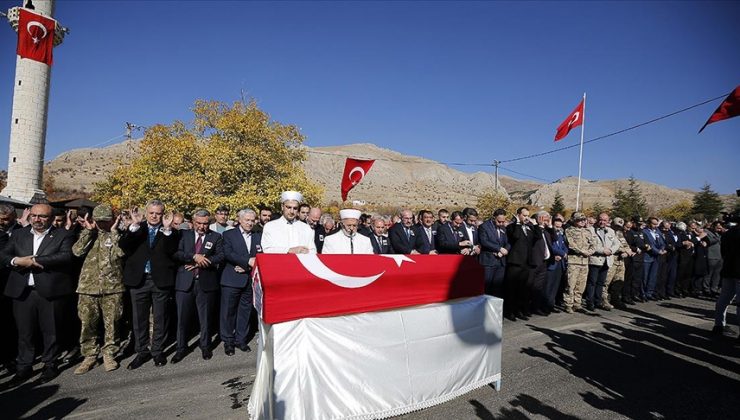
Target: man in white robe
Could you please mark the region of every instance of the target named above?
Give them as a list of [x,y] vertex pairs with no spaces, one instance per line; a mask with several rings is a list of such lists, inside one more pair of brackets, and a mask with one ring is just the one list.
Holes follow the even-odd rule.
[[341,228],[335,233],[325,237],[322,254],[373,254],[373,250],[371,242],[369,238],[357,232],[361,211],[353,209],[344,209],[340,211]]
[[303,199],[302,195],[298,192],[294,191],[286,191],[281,194],[282,216],[278,219],[266,223],[263,229],[261,245],[264,253],[281,254],[291,253],[296,254],[301,254],[316,253],[316,246],[314,240],[314,231],[310,228],[308,224],[300,222],[297,217],[300,204]]

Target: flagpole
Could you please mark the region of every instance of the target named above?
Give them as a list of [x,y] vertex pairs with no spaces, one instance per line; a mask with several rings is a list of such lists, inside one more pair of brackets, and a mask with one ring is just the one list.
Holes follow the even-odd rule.
[[584,91],[583,98],[583,111],[581,129],[580,149],[579,154],[578,180],[577,185],[577,189],[576,204],[575,211],[578,211],[580,208],[580,193],[582,170],[583,147],[584,141],[585,120],[586,102],[586,94]]

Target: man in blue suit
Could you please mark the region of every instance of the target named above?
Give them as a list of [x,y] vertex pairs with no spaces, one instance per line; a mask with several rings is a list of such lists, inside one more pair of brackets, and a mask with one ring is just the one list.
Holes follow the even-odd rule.
[[433,227],[434,217],[432,212],[428,210],[423,210],[419,212],[419,223],[414,227],[414,231],[417,238],[416,249],[419,253],[437,255],[436,246],[435,244],[437,232],[435,228]]
[[188,339],[192,319],[196,308],[200,327],[199,346],[204,360],[212,359],[211,338],[211,327],[217,304],[219,285],[219,265],[224,261],[224,254],[222,238],[219,233],[209,230],[210,215],[209,211],[203,209],[195,212],[192,219],[193,229],[182,232],[177,252],[173,256],[180,265],[177,272],[175,284],[175,295],[178,319],[177,326],[177,350],[170,363],[176,364],[187,355]]
[[493,214],[492,218],[484,222],[478,229],[478,235],[480,242],[481,251],[479,261],[484,269],[485,289],[485,293],[491,295],[498,297],[503,298],[503,294],[504,276],[506,264],[506,256],[510,248],[506,234],[506,212],[502,209],[497,209]]
[[238,212],[238,228],[224,232],[223,236],[225,261],[221,277],[221,298],[220,335],[224,345],[225,355],[234,356],[236,346],[241,350],[247,352],[252,351],[247,343],[249,322],[252,309],[251,271],[257,253],[261,253],[261,233],[252,232],[256,219],[256,213],[250,209],[244,209]]
[[413,213],[409,210],[403,210],[401,213],[401,222],[393,225],[389,231],[389,239],[391,243],[391,246],[396,254],[418,254],[417,247],[417,236],[413,228]]
[[665,241],[661,233],[658,229],[659,223],[658,219],[654,217],[649,217],[647,226],[643,231],[646,243],[649,246],[644,256],[644,282],[643,289],[648,300],[657,300],[656,289],[659,261],[659,256],[666,254],[665,245]]

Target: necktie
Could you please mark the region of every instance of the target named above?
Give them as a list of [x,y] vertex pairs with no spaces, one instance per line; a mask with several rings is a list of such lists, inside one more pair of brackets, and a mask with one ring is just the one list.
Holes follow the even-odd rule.
[[[157,229],[156,227],[150,226],[148,230],[148,243],[150,248],[153,248],[154,242],[155,236],[156,238]],[[146,274],[150,274],[152,270],[151,269],[151,261],[149,260],[148,259],[145,265],[145,272]]]
[[[202,246],[202,235],[198,233],[197,238],[197,239],[195,243],[195,254],[199,254],[201,250]],[[193,271],[193,276],[198,279],[199,273],[199,268],[196,267]]]
[[149,227],[148,232],[148,240],[150,248],[153,247],[154,241],[155,237],[156,239],[157,228],[155,227]]
[[405,227],[406,237],[407,235],[407,240],[411,241],[410,240],[410,229],[406,228]]
[[251,253],[251,232],[247,232],[243,234],[245,239],[245,242],[248,253]]

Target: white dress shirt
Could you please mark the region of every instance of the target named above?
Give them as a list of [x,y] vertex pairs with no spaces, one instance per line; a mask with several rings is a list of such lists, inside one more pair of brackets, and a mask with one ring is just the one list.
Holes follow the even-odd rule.
[[284,254],[288,253],[289,249],[298,246],[302,246],[308,248],[310,253],[314,254],[317,252],[314,240],[314,232],[306,223],[300,222],[297,218],[290,224],[282,215],[280,218],[266,223],[263,229],[261,244],[264,253]]
[[324,243],[322,250],[322,254],[374,254],[372,244],[369,238],[361,234],[355,233],[350,241],[350,236],[347,236],[343,230],[337,232],[326,237]]

